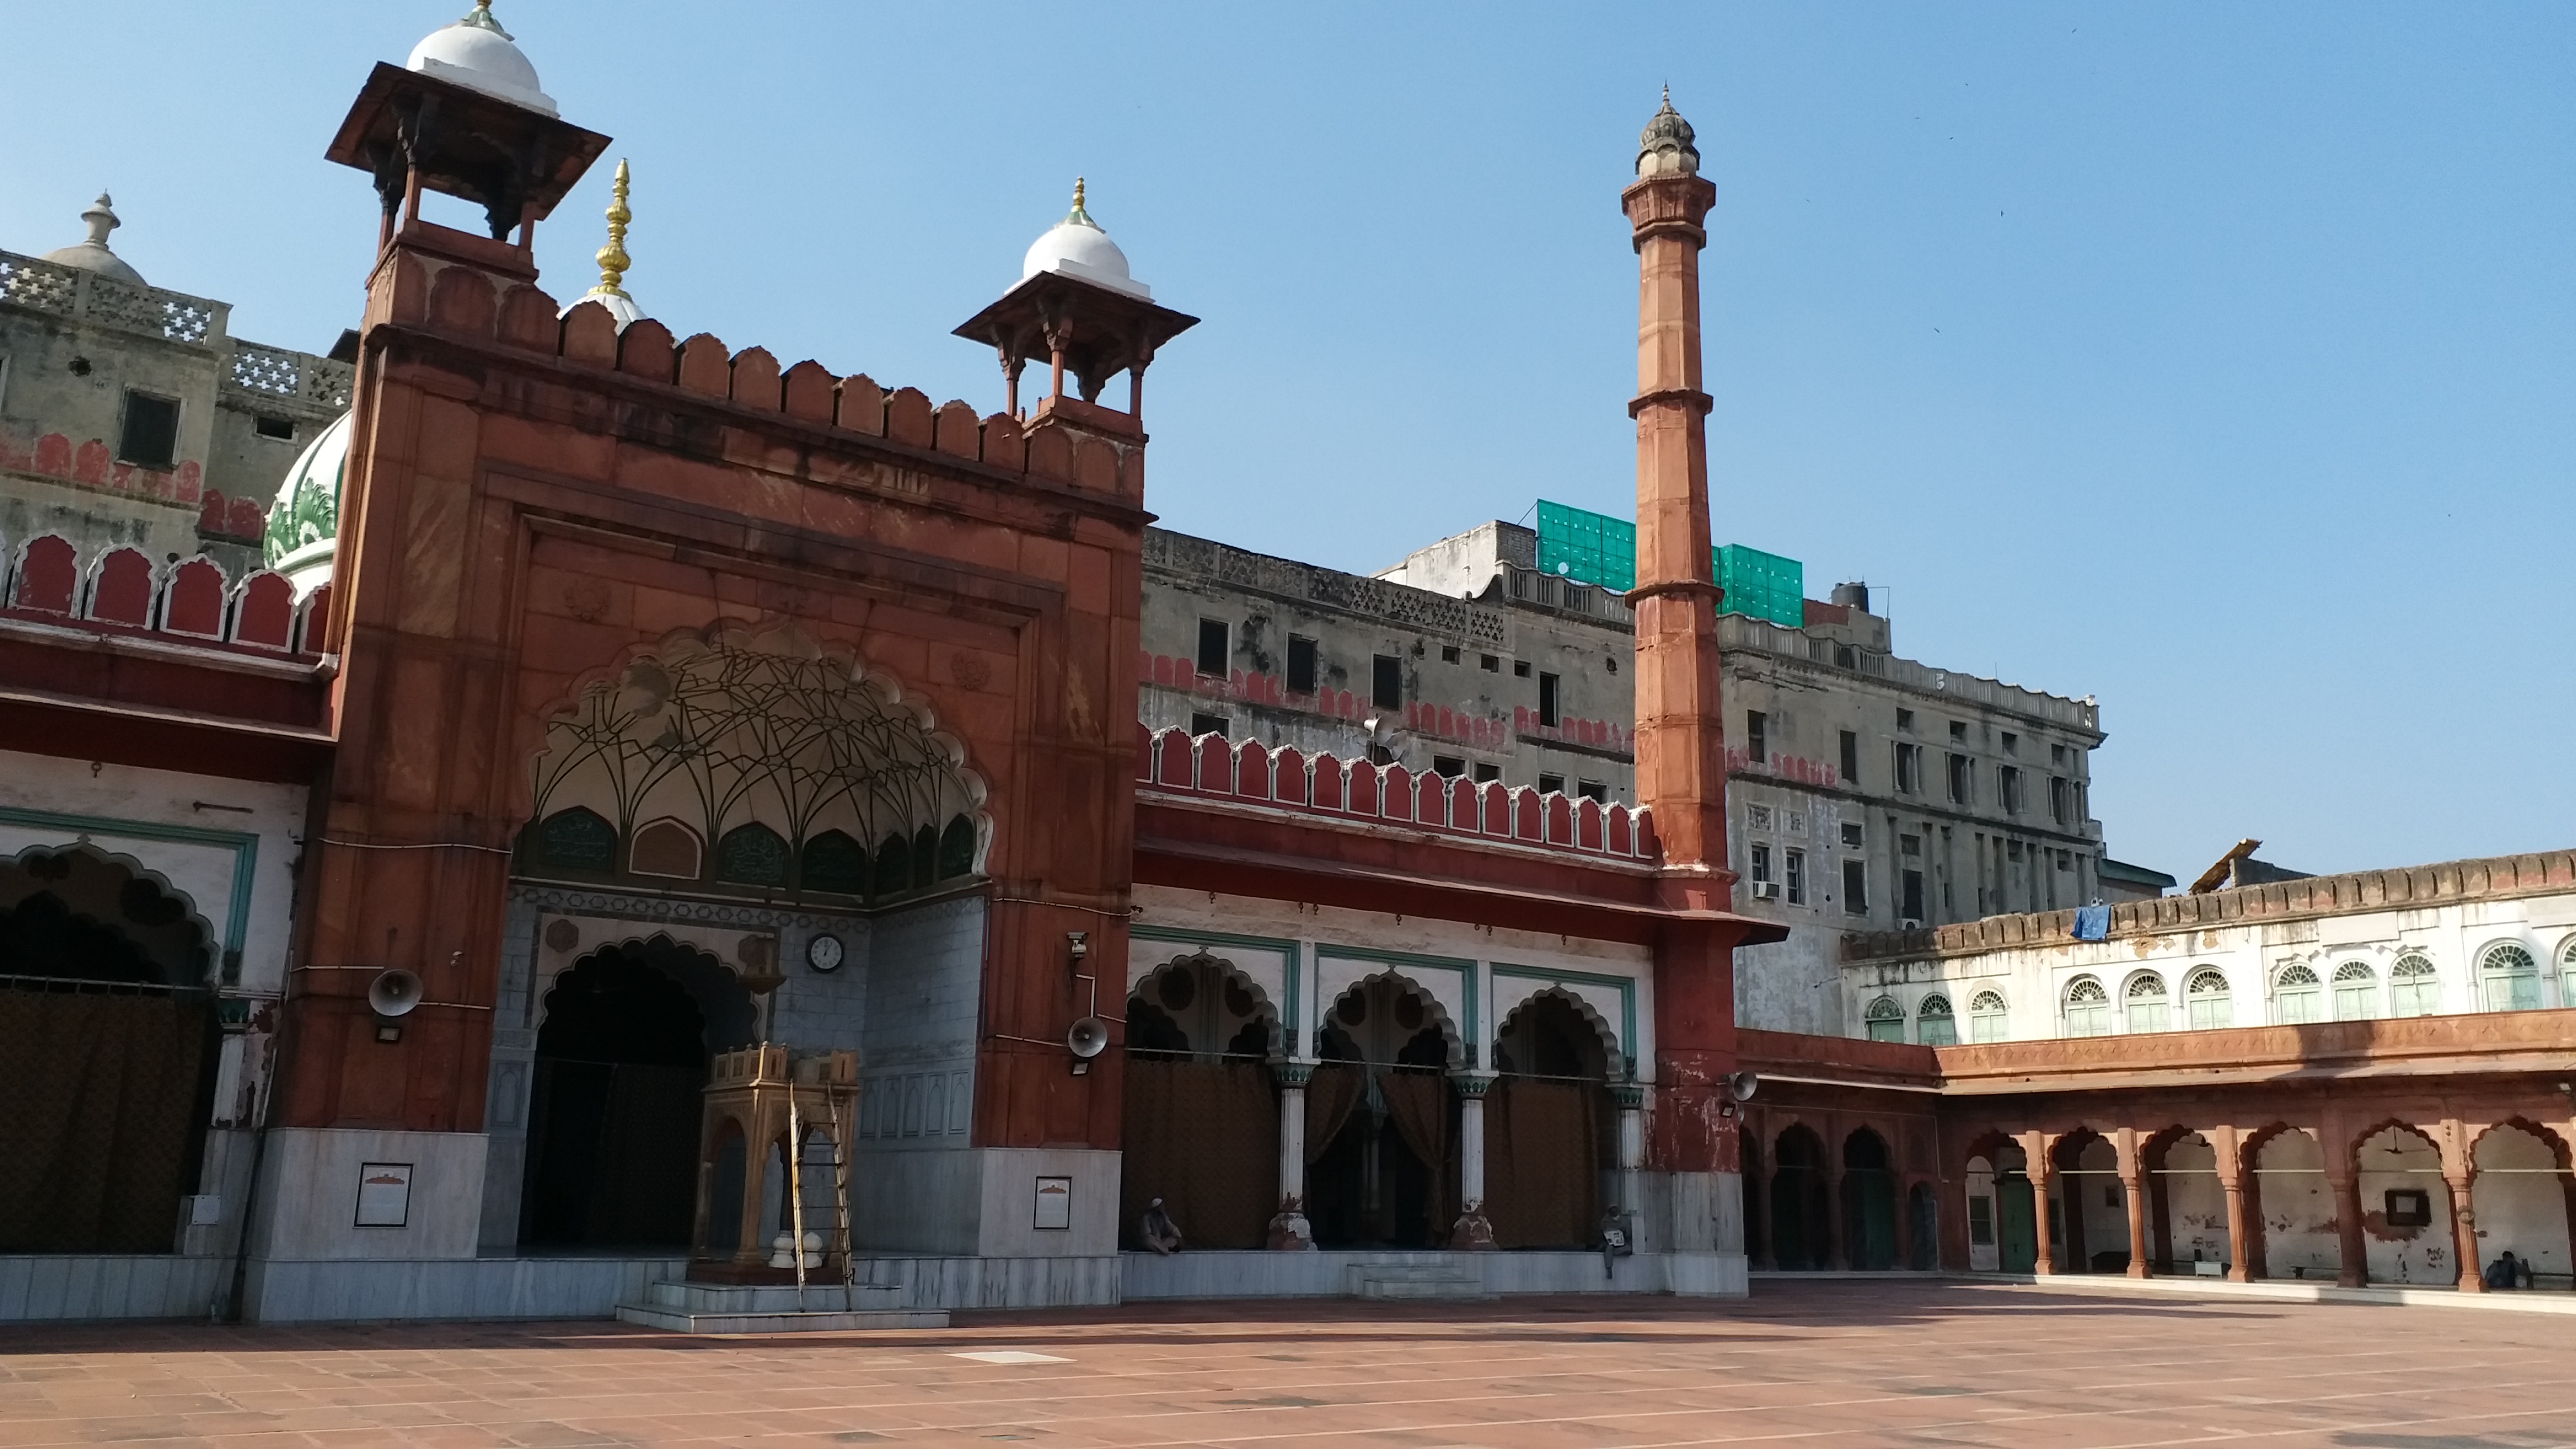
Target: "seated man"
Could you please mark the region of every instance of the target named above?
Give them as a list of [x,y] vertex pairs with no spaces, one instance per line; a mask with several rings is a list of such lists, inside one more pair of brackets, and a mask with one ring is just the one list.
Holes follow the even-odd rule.
[[1182,1247],[1182,1235],[1164,1208],[1164,1200],[1158,1197],[1152,1199],[1140,1222],[1140,1236],[1146,1248],[1160,1255],[1170,1255]]
[[2509,1249],[2487,1267],[2483,1275],[2483,1285],[2490,1290],[2509,1290],[2521,1288],[2525,1267]]

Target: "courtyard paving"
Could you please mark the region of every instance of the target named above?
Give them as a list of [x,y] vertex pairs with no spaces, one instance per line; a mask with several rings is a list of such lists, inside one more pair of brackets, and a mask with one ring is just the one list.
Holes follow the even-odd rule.
[[2511,1449],[2576,1444],[2576,1318],[2333,1304],[2127,1299],[1949,1282],[1771,1282],[1747,1302],[1531,1299],[1467,1306],[1248,1303],[1141,1306],[1058,1314],[968,1314],[946,1330],[766,1339],[691,1338],[598,1323],[277,1329],[175,1325],[0,1328],[0,1445],[432,1446],[749,1445],[1326,1446],[1630,1449],[1683,1445],[2134,1446],[2228,1443],[2368,1449]]

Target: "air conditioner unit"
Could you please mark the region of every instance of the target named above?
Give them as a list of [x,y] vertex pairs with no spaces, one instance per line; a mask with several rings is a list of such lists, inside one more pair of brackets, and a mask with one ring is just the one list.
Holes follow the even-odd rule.
[[1754,882],[1750,887],[1753,897],[1762,900],[1777,900],[1782,892],[1778,882]]
[[1903,918],[1900,923],[1900,929],[1911,931],[1922,929],[1922,922],[1914,918]]

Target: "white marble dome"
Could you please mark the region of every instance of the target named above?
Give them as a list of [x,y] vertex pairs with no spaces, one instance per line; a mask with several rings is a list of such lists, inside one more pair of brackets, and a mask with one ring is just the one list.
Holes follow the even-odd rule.
[[1048,271],[1070,276],[1148,300],[1151,288],[1132,277],[1125,254],[1086,212],[1082,182],[1078,181],[1073,209],[1064,220],[1040,236],[1024,256],[1023,280]]
[[330,580],[335,559],[337,520],[352,429],[352,413],[344,413],[312,440],[290,469],[270,507],[262,561],[269,568],[287,576],[299,599]]
[[407,69],[481,91],[548,116],[560,114],[554,100],[543,92],[534,66],[492,16],[488,0],[484,0],[464,18],[427,36],[410,52]]
[[106,237],[121,223],[113,211],[110,197],[104,192],[82,215],[89,233],[82,242],[46,253],[40,260],[93,272],[135,286],[148,285],[139,273],[110,249]]

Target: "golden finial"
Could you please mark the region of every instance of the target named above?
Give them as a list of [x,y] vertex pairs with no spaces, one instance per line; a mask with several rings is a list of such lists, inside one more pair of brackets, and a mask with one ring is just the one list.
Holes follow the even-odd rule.
[[1097,223],[1087,214],[1085,191],[1086,187],[1085,178],[1078,176],[1075,184],[1072,209],[1065,220],[1069,223],[1078,223],[1097,227]]
[[608,244],[597,252],[595,258],[602,269],[600,282],[590,290],[590,294],[632,300],[622,288],[622,276],[631,266],[631,260],[624,247],[627,226],[633,217],[629,205],[630,173],[628,163],[621,158],[614,179],[612,203],[605,213],[609,235]]

